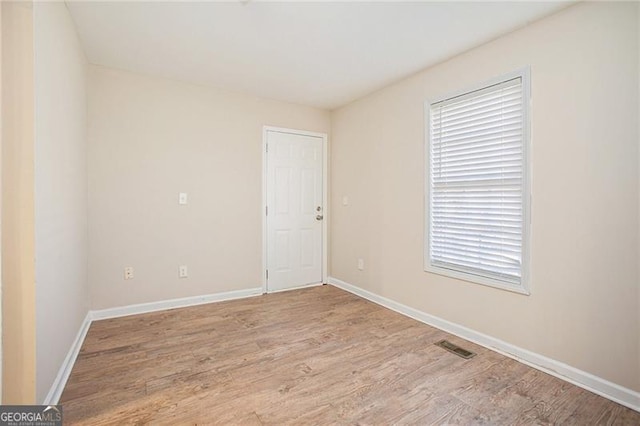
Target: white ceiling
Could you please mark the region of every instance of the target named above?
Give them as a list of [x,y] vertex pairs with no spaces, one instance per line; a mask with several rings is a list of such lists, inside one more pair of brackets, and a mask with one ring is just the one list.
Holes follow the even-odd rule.
[[264,97],[329,109],[343,105],[390,83],[565,7],[570,2],[340,2],[288,3],[254,2],[213,3],[209,2],[67,2],[90,63],[213,86]]

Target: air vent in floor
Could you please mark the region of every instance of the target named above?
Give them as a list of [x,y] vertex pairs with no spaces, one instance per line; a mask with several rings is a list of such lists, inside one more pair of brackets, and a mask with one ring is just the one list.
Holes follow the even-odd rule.
[[468,359],[473,357],[477,354],[462,348],[446,340],[442,340],[434,344],[465,359]]

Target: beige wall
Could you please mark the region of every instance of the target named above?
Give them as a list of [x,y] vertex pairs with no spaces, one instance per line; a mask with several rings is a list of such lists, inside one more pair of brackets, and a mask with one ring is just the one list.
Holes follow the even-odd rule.
[[2,311],[3,379],[2,404],[29,404],[35,402],[35,298],[34,253],[34,148],[33,61],[33,23],[31,3],[1,2],[2,12],[2,168]]
[[[337,278],[418,309],[554,359],[640,392],[638,230],[639,217],[638,150],[638,4],[629,3],[582,3],[406,79],[332,113],[332,179],[331,274]],[[532,295],[526,296],[423,272],[424,103],[427,99],[465,88],[530,64],[532,91]],[[366,269],[360,273],[355,266],[359,256],[365,260]],[[341,206],[343,195],[349,196],[350,206]]]
[[2,139],[3,135],[2,130],[2,55],[2,5],[0,5],[0,404],[2,404],[2,389],[3,385],[2,372],[3,365],[2,352],[3,351],[2,344],[2,335],[3,331],[2,324],[2,282],[2,192],[3,194],[2,185]]
[[[261,231],[262,125],[269,125],[323,132],[329,132],[329,113],[322,110],[231,93],[209,88],[98,67],[90,66],[89,78],[88,153],[89,187],[89,276],[92,310],[146,302],[260,287],[262,282],[261,260],[262,252]],[[136,278],[125,282],[123,275],[124,266],[134,266]],[[178,265],[188,265],[190,278],[178,279]],[[178,205],[178,192],[188,192],[189,205]]]
[[36,395],[38,403],[44,401],[89,309],[87,259],[88,244],[87,231],[87,189],[86,120],[87,108],[86,79],[87,63],[73,23],[64,3],[35,2],[34,7],[36,131],[35,138],[35,231],[36,253]]

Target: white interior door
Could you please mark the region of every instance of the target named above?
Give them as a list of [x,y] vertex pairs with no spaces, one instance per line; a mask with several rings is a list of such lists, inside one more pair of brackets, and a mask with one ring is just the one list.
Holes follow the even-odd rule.
[[323,223],[324,217],[323,194],[323,137],[291,133],[283,131],[266,130],[267,149],[266,156],[266,240],[267,292],[275,291],[321,283],[323,278]]

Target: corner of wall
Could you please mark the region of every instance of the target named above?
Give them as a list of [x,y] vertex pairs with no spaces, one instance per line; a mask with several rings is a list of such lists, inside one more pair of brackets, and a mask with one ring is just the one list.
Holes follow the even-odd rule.
[[34,6],[34,27],[35,125],[34,156],[36,166],[34,172],[35,201],[36,305],[36,399],[40,403],[44,400],[65,361],[88,312],[88,254],[87,127],[87,109],[86,78],[88,64],[72,19],[65,5],[59,2],[36,2]]

